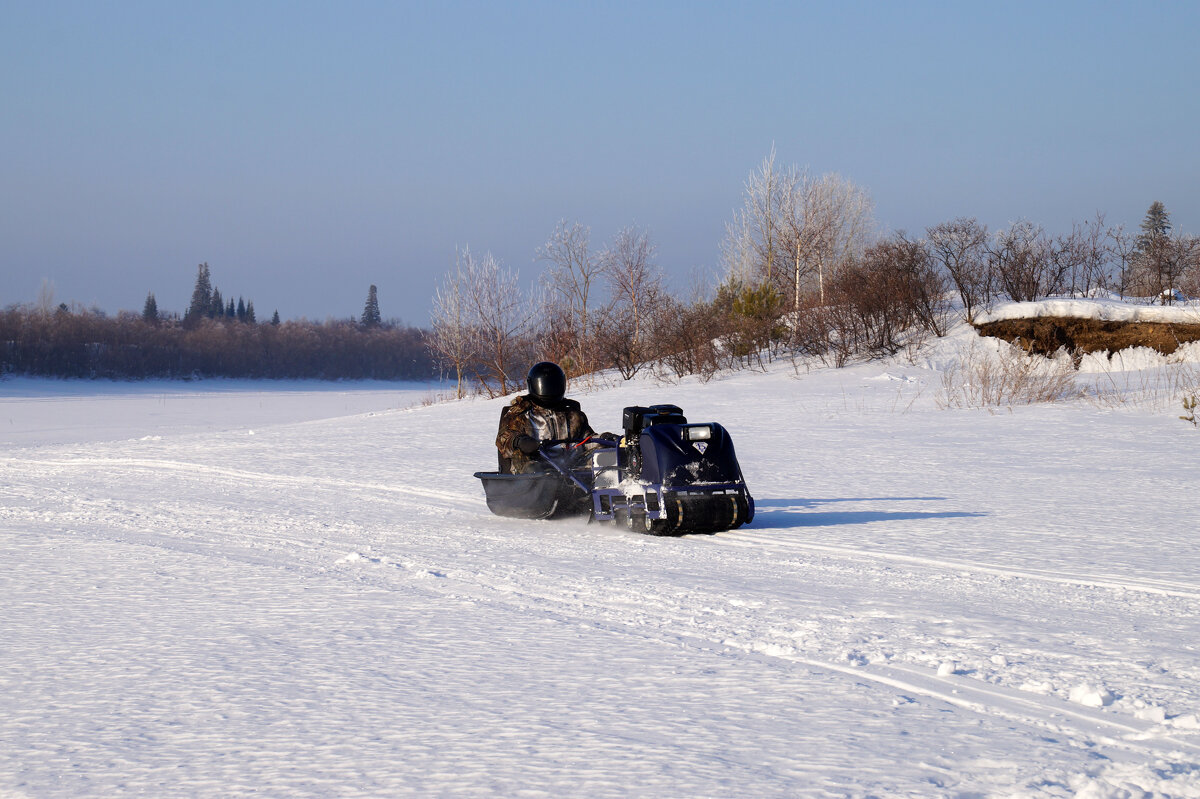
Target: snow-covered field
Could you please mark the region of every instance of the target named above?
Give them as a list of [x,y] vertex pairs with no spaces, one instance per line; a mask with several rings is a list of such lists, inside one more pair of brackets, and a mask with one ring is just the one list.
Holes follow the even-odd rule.
[[1200,433],[1173,406],[1077,402],[997,409],[943,410],[938,396],[943,355],[794,373],[790,365],[676,386],[644,380],[574,391],[598,429],[617,429],[623,405],[676,402],[693,421],[721,421],[731,432],[759,510],[753,526],[714,536],[654,538],[578,521],[526,523],[489,516],[473,471],[492,467],[500,399],[426,404],[430,389],[268,384],[113,384],[0,381],[0,797],[385,796],[1200,796]]

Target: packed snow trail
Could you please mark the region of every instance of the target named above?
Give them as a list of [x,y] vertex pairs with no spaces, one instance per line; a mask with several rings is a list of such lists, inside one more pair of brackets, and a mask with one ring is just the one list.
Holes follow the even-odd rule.
[[896,403],[891,387],[866,368],[795,378],[787,373],[743,375],[706,385],[658,386],[637,383],[582,398],[597,429],[628,404],[673,400],[694,420],[718,420],[730,428],[760,512],[753,526],[714,536],[659,539],[577,521],[526,523],[489,516],[471,471],[490,466],[497,404],[480,400],[225,431],[11,448],[0,458],[0,578],[0,649],[6,662],[0,711],[0,788],[18,796],[224,795],[357,796],[483,793],[545,795],[936,795],[1117,796],[1122,784],[1170,795],[1200,795],[1200,584],[1193,526],[1198,500],[1187,479],[1198,441],[1172,420],[1069,406],[997,414],[937,411],[930,402]]

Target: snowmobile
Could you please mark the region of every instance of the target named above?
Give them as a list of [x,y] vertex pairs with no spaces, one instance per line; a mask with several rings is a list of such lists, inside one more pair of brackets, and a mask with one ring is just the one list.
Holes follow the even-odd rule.
[[728,431],[717,423],[689,423],[678,405],[628,406],[623,411],[623,434],[618,443],[591,436],[581,441],[544,441],[531,471],[525,473],[477,472],[473,475],[482,481],[488,507],[496,515],[528,519],[546,519],[588,514],[590,520],[623,525],[634,531],[658,535],[713,533],[737,528],[753,520],[755,503],[744,481]]

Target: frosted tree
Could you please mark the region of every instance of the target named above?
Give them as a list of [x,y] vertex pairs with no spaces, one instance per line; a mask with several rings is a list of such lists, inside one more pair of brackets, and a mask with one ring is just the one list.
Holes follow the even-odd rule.
[[482,380],[484,387],[492,395],[506,394],[520,386],[524,370],[515,378],[509,374],[523,358],[534,317],[534,305],[520,288],[517,273],[504,268],[489,252],[479,259],[472,258],[468,251],[465,258],[465,273],[466,301],[475,326],[477,354],[483,371]]
[[600,255],[604,273],[608,280],[610,297],[619,314],[628,319],[628,334],[635,344],[641,341],[646,319],[653,309],[654,302],[661,296],[663,289],[663,273],[655,262],[657,250],[645,230],[632,226],[619,230],[611,245]]
[[728,225],[722,247],[723,257],[731,279],[747,286],[762,284],[790,299],[793,309],[798,310],[809,283],[815,276],[815,289],[823,300],[825,284],[841,265],[849,262],[865,248],[872,221],[873,204],[868,194],[849,180],[832,173],[815,179],[795,166],[784,169],[777,167],[774,149],[746,181],[743,194],[743,206]]
[[866,246],[872,223],[873,203],[868,193],[849,180],[833,172],[815,180],[792,167],[781,180],[780,216],[781,244],[791,262],[791,291],[794,310],[799,310],[804,280],[815,274],[820,302],[824,304],[826,283],[843,266],[861,255]]
[[572,357],[575,364],[564,364],[568,372],[580,373],[588,370],[590,365],[592,287],[603,272],[604,264],[601,258],[590,250],[590,229],[580,224],[570,224],[563,220],[558,225],[546,244],[538,250],[538,258],[549,265],[542,279],[548,295],[547,299],[551,304],[550,315],[566,322],[570,329],[562,332],[573,338]]
[[778,259],[784,200],[783,176],[775,166],[775,150],[773,146],[770,153],[747,179],[743,190],[743,207],[735,213],[733,221],[727,225],[725,241],[722,246],[723,254],[732,276],[746,282],[761,280],[769,284],[774,281]]
[[467,265],[471,261],[469,250],[456,252],[456,261],[454,270],[446,275],[435,293],[431,315],[432,334],[430,344],[432,352],[443,368],[453,369],[456,379],[456,397],[461,399],[465,393],[465,379],[469,366],[477,361],[478,327],[474,309],[469,301]]
[[661,304],[664,293],[662,272],[655,262],[656,248],[645,230],[632,226],[620,230],[600,258],[608,285],[611,304],[600,325],[597,335],[605,365],[615,365],[626,379],[633,378],[647,357],[646,332],[653,314]]

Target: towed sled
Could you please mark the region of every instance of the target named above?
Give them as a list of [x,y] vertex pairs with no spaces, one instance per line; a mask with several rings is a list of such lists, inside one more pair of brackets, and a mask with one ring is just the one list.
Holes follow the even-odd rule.
[[714,533],[739,527],[753,520],[755,503],[746,486],[728,432],[717,423],[688,424],[680,408],[673,405],[633,406],[623,409],[623,436],[619,443],[591,437],[582,441],[545,441],[531,471],[525,473],[475,472],[483,486],[489,509],[497,515],[529,519],[545,519],[587,514],[592,520],[623,525],[634,531],[662,535]]

